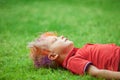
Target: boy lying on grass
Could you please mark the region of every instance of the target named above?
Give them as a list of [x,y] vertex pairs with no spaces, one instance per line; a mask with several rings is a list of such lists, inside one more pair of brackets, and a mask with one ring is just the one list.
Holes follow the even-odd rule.
[[92,76],[97,77],[109,79],[120,79],[120,72],[117,71],[120,71],[120,47],[115,45],[116,44],[87,44],[85,45],[81,48],[76,48],[73,43],[73,42],[62,36],[59,37],[55,34],[51,32],[47,32],[43,34],[42,34],[39,38],[29,44],[29,47],[31,51],[31,55],[30,55],[33,61],[34,61],[35,67],[39,68],[42,67],[53,67],[58,66],[58,65],[63,67],[67,69],[76,74],[82,75],[86,73],[87,73]]

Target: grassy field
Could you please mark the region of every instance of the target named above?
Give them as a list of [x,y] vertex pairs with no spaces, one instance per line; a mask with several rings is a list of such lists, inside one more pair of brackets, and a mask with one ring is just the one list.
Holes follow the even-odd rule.
[[120,2],[119,0],[0,0],[0,80],[99,80],[88,75],[82,76],[75,75],[66,70],[60,68],[56,69],[35,69],[30,58],[29,57],[29,49],[26,47],[28,43],[29,42],[36,38],[40,33],[47,31],[54,31],[58,33],[59,35],[63,35],[74,41],[76,47],[80,47],[85,44],[88,43],[114,43],[120,46]]

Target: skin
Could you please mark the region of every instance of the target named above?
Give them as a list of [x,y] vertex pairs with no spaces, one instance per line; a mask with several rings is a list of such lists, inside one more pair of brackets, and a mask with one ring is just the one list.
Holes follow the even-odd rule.
[[74,46],[73,42],[69,40],[63,36],[58,37],[54,36],[51,36],[47,37],[44,41],[46,42],[44,43],[43,41],[43,44],[47,45],[47,49],[51,51],[50,52],[48,55],[48,58],[51,60],[55,60],[56,61],[60,64],[62,64],[64,60],[67,55],[74,47]]
[[[43,44],[47,46],[45,48],[49,50],[50,52],[47,54],[49,59],[52,60],[54,60],[60,64],[62,64],[67,55],[74,47],[74,46],[73,42],[62,36],[58,37],[54,36],[48,36],[50,37],[46,37],[42,43]],[[87,70],[87,73],[92,76],[97,77],[108,79],[120,79],[120,72],[117,72],[103,69],[99,69],[93,65],[90,65]]]
[[92,76],[101,78],[110,79],[120,79],[120,72],[117,72],[103,69],[99,69],[96,67],[92,65],[91,64],[88,68],[87,73]]

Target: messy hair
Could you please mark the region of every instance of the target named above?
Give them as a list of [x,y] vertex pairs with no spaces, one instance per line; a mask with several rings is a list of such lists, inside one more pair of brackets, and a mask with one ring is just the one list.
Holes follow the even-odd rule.
[[43,45],[41,44],[44,39],[45,38],[49,36],[57,36],[56,33],[50,32],[45,32],[47,33],[42,33],[44,34],[40,35],[40,37],[33,41],[29,43],[28,47],[30,48],[30,57],[33,61],[34,62],[34,66],[37,68],[43,67],[50,68],[48,67],[56,68],[58,65],[56,62],[49,59],[48,60],[48,55],[47,55],[50,51],[44,48],[45,45]]

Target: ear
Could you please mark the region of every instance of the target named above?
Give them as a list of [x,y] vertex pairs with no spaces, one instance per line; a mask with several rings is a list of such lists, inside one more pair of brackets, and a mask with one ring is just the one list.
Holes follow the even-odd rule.
[[50,60],[54,60],[58,58],[58,54],[54,53],[50,53],[49,52],[48,57]]

